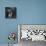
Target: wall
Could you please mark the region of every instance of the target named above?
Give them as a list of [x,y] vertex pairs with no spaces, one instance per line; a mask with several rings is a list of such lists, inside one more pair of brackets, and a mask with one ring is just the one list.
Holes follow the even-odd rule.
[[[7,44],[8,42],[7,35],[8,37],[9,32],[12,32],[10,31],[14,32],[13,31],[17,33],[18,32],[17,27],[18,24],[46,24],[46,0],[0,0],[0,44]],[[17,18],[15,19],[6,19],[5,16],[5,7],[10,7],[8,6],[12,7],[16,7],[17,9]],[[17,40],[16,41],[17,43]]]

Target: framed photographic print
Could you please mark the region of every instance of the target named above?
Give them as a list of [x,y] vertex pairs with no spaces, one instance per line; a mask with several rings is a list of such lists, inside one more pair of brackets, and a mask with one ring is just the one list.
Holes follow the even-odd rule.
[[16,18],[16,7],[5,7],[5,18]]
[[46,25],[43,24],[43,25],[34,24],[36,25],[32,24],[33,25],[29,24],[30,25],[26,24],[22,24],[18,25],[18,30],[19,32],[18,33],[20,34],[19,37],[20,35],[19,39],[21,39],[19,41],[23,40],[27,40],[36,41],[46,41]]
[[[20,46],[29,46],[38,44],[38,45],[42,45],[44,41],[46,44],[46,24],[19,24],[18,27],[18,41],[20,44]],[[32,45],[32,43],[33,43],[33,44]],[[34,44],[34,43],[35,43],[36,44]],[[40,43],[41,43],[42,44],[40,44]]]

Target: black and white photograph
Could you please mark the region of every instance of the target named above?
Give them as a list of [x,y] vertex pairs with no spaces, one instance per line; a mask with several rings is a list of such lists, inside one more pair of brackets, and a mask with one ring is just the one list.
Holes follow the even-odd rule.
[[5,7],[5,18],[16,18],[16,7]]
[[17,32],[21,35],[18,35],[19,37],[20,46],[29,46],[33,45],[34,46],[34,43],[36,45],[40,45],[40,42],[42,46],[45,41],[46,44],[46,25],[37,25],[25,24],[21,24],[19,25],[18,26],[18,31],[20,32]]

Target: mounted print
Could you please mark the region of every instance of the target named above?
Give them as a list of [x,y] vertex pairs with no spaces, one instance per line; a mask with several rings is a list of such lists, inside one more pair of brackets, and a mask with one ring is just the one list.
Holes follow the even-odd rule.
[[16,18],[16,7],[5,7],[5,18]]
[[38,41],[46,41],[46,25],[28,25],[24,24],[26,25],[19,25],[18,28],[19,32],[17,33],[20,33],[20,37],[19,38],[21,42],[21,40],[25,40]]

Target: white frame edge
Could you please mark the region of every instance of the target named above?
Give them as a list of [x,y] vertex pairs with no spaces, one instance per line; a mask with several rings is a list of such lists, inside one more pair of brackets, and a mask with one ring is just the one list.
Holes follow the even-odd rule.
[[18,25],[18,43],[20,43],[20,25]]

